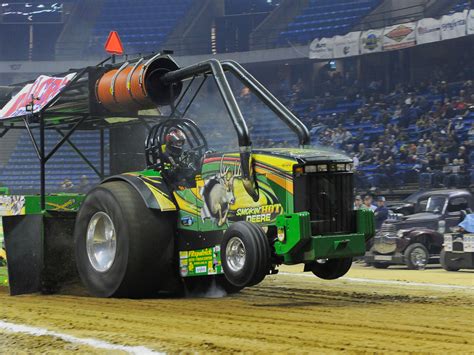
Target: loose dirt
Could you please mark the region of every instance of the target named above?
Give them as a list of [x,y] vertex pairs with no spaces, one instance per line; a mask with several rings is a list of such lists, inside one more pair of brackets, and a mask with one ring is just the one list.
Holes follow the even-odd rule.
[[[355,265],[345,279],[327,281],[301,276],[300,267],[283,268],[284,274],[267,277],[262,284],[245,290],[238,294],[221,298],[154,299],[148,300],[102,299],[81,296],[59,295],[48,296],[34,295],[11,297],[5,287],[0,287],[0,320],[38,327],[82,338],[92,338],[126,346],[144,346],[151,349],[172,353],[183,352],[312,352],[331,353],[337,351],[362,352],[401,352],[474,353],[474,272],[450,273],[440,269],[413,271],[394,268],[379,270]],[[14,334],[0,330],[0,352],[42,352],[63,353],[74,352],[91,353],[94,349],[49,337],[35,337],[23,334]],[[418,285],[420,283],[464,286],[460,289]],[[378,280],[399,281],[395,283],[381,284]],[[371,279],[377,282],[365,282],[359,279]]]

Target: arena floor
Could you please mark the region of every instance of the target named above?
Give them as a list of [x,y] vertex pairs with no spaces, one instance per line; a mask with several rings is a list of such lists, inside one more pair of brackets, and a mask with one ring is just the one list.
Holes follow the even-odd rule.
[[143,300],[99,299],[66,295],[45,296],[41,295],[9,297],[7,288],[0,286],[0,352],[42,352],[59,353],[76,352],[91,353],[109,351],[145,353],[151,351],[172,353],[181,352],[316,352],[329,353],[334,351],[474,353],[474,273],[468,271],[452,273],[436,268],[420,271],[411,271],[401,268],[379,270],[355,265],[345,279],[334,281],[324,281],[299,272],[300,267],[284,268],[279,275],[269,277],[259,286],[247,289],[237,295],[222,297],[217,290],[206,297]]

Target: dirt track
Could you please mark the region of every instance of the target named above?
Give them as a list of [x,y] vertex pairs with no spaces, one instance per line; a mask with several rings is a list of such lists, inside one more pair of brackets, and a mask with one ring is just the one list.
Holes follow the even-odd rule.
[[[269,277],[259,286],[248,289],[237,295],[216,299],[202,298],[142,300],[138,301],[98,299],[72,296],[31,296],[9,297],[5,288],[0,288],[0,320],[45,328],[83,338],[95,338],[122,345],[143,346],[159,351],[173,352],[186,351],[207,351],[311,352],[358,351],[381,352],[440,352],[465,353],[474,352],[474,272],[449,273],[439,269],[422,271],[394,270],[379,270],[355,266],[348,276],[352,279],[327,282],[312,277],[294,276],[295,268],[286,269],[285,274]],[[12,351],[56,352],[75,351],[90,353],[93,349],[86,346],[75,345],[50,337],[33,337],[29,335],[13,334],[0,330],[0,349]],[[413,286],[396,283],[383,284],[360,281],[360,278],[434,283],[463,286],[459,288]]]

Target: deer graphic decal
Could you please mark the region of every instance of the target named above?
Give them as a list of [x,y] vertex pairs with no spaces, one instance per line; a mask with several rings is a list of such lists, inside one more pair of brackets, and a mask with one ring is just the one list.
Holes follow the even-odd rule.
[[201,196],[203,196],[204,204],[203,208],[201,210],[201,218],[204,219],[209,218],[219,227],[224,225],[227,221],[227,217],[231,206],[235,203],[234,186],[235,179],[241,176],[240,168],[240,164],[234,166],[233,170],[224,166],[224,157],[223,155],[220,164],[219,173],[205,182],[205,186],[201,189]]

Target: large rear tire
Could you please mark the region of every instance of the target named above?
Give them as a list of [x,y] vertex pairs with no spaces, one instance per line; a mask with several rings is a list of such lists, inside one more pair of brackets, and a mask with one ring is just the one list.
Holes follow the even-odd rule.
[[266,234],[258,225],[243,221],[232,224],[227,230],[224,235],[221,246],[221,253],[222,265],[227,281],[237,289],[255,285],[261,282],[269,272],[271,260],[271,252],[268,240]]
[[310,268],[314,275],[322,279],[329,280],[333,280],[341,277],[347,273],[350,268],[352,264],[352,257],[347,257],[349,258],[330,259],[318,261],[311,263]]
[[173,214],[167,214],[148,209],[140,196],[132,186],[121,180],[103,184],[93,189],[87,196],[77,216],[74,234],[76,262],[79,274],[85,286],[92,295],[99,297],[120,297],[137,298],[155,296],[160,291],[170,291],[179,281],[174,250],[174,239]]

